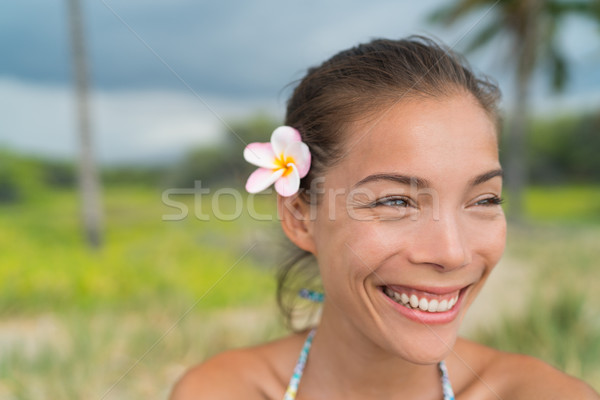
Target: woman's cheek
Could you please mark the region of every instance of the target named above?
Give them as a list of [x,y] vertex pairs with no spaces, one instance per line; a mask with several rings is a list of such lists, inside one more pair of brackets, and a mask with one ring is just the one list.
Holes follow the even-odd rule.
[[490,262],[495,264],[501,257],[504,251],[506,240],[506,221],[503,214],[491,220],[477,221],[471,224],[469,231],[469,241],[472,249],[484,256]]
[[361,264],[367,275],[375,270],[388,258],[396,254],[404,248],[410,240],[411,229],[406,222],[396,221],[355,221],[345,227],[348,233],[343,250],[350,257],[355,261]]

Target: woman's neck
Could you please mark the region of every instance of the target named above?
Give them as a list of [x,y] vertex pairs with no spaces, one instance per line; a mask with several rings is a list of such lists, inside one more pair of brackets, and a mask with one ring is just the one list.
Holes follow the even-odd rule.
[[347,320],[341,319],[338,313],[332,312],[325,302],[320,325],[314,339],[303,378],[302,389],[310,399],[312,392],[315,398],[350,398],[389,399],[400,398],[423,399],[440,399],[442,394],[438,365],[421,365],[413,363],[387,351],[375,343]]

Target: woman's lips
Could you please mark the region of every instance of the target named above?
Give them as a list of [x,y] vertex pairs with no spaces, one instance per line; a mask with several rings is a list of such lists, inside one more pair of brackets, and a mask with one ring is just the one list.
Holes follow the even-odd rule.
[[470,286],[462,287],[432,288],[420,288],[418,289],[395,285],[388,285],[380,287],[382,294],[393,307],[404,316],[414,321],[426,324],[442,324],[451,322],[456,318],[459,312],[466,290]]

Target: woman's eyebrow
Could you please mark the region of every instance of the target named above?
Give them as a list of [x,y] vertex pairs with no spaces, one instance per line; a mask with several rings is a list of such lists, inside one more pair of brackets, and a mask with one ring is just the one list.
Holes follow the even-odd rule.
[[502,177],[504,173],[502,169],[494,169],[479,175],[470,180],[469,185],[472,186],[476,186],[485,182],[497,176]]
[[368,176],[362,179],[355,184],[354,187],[357,187],[370,182],[384,180],[391,181],[402,184],[409,185],[414,185],[418,188],[425,188],[430,187],[429,181],[425,179],[417,177],[398,174],[388,173],[377,173]]
[[[370,182],[384,180],[390,181],[406,185],[413,185],[420,189],[431,187],[430,182],[426,179],[418,177],[389,173],[378,173],[367,176],[352,186],[357,187]],[[494,169],[481,174],[473,178],[469,182],[469,186],[476,186],[498,176],[503,177],[503,169]]]

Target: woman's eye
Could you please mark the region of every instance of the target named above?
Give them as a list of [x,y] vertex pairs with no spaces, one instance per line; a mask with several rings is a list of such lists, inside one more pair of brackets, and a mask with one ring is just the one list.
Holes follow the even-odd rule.
[[389,198],[384,198],[376,201],[373,206],[377,206],[381,205],[391,207],[407,207],[410,205],[408,199],[400,198],[396,197],[393,197]]
[[497,196],[492,196],[494,197],[487,198],[476,202],[475,205],[491,206],[498,205],[502,204],[504,201],[504,199]]

